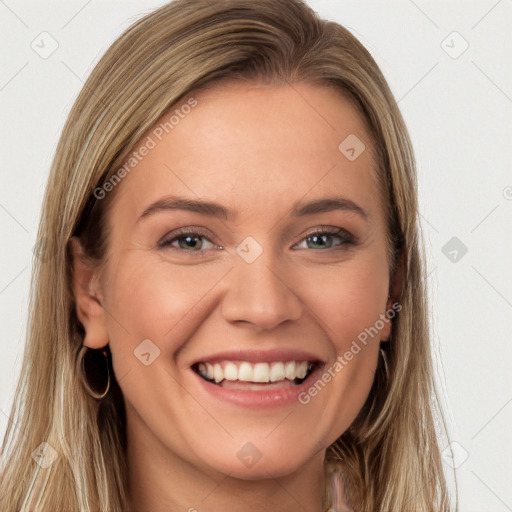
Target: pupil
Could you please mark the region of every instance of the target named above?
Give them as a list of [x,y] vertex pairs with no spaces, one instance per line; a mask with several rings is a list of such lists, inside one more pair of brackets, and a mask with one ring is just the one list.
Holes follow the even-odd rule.
[[198,244],[196,243],[195,245],[194,242],[196,239],[196,237],[192,236],[186,236],[185,238],[184,236],[185,243],[189,245],[189,248],[196,248],[193,246]]
[[313,244],[323,246],[328,245],[325,240],[328,235],[321,235],[320,237],[316,235],[315,235],[311,237]]

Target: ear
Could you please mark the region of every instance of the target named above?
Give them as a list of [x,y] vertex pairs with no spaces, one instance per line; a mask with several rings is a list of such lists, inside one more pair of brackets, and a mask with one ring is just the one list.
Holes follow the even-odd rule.
[[84,344],[90,348],[96,349],[104,347],[108,344],[108,334],[105,313],[102,304],[103,299],[99,283],[99,273],[98,269],[94,268],[87,259],[80,240],[76,237],[71,237],[70,244],[72,258],[73,278],[73,289],[76,305],[76,312],[79,320],[83,326],[86,332]]
[[401,308],[399,301],[405,284],[406,272],[407,257],[405,249],[402,249],[397,257],[396,267],[394,272],[391,277],[386,308],[386,312],[394,312],[390,317],[389,321],[385,322],[385,326],[381,331],[381,341],[384,342],[388,341],[391,335],[392,323],[392,319]]

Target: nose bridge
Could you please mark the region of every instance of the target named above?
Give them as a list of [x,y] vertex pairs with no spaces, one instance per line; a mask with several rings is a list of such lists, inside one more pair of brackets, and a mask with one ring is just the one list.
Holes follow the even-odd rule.
[[229,291],[224,297],[222,307],[223,316],[228,321],[244,321],[258,326],[265,329],[270,329],[287,320],[295,320],[300,317],[303,306],[294,289],[293,283],[289,283],[283,271],[283,262],[276,257],[274,252],[269,248],[265,248],[249,236],[237,248],[234,258],[234,268],[229,274]]

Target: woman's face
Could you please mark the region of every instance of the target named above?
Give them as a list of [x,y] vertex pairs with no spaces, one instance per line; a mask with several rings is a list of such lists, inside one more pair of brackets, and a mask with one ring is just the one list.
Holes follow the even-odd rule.
[[[366,130],[356,109],[335,90],[305,84],[279,87],[231,84],[201,92],[169,122],[172,112],[163,117],[140,142],[136,164],[117,185],[107,220],[111,228],[108,261],[98,281],[97,297],[103,308],[81,318],[87,330],[86,344],[94,348],[110,343],[115,374],[125,398],[129,441],[152,453],[156,460],[182,460],[200,470],[249,479],[283,476],[323,456],[324,450],[344,432],[358,414],[370,390],[378,358],[379,341],[389,336],[389,322],[381,322],[390,302],[385,217]],[[309,367],[312,371],[300,385],[300,378]]]

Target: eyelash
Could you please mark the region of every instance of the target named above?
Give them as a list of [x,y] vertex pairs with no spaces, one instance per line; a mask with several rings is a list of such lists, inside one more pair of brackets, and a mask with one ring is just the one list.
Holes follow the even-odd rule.
[[[158,244],[158,248],[169,248],[190,254],[194,256],[203,256],[206,250],[189,250],[173,247],[171,247],[171,244],[176,241],[187,236],[190,236],[198,238],[204,238],[213,243],[208,237],[208,233],[197,228],[183,228],[165,236]],[[342,250],[348,248],[346,246],[355,245],[355,237],[342,228],[320,227],[306,234],[298,243],[302,242],[313,236],[336,236],[341,239],[341,243],[332,247],[325,249],[321,249],[317,251],[324,252],[330,250]]]

